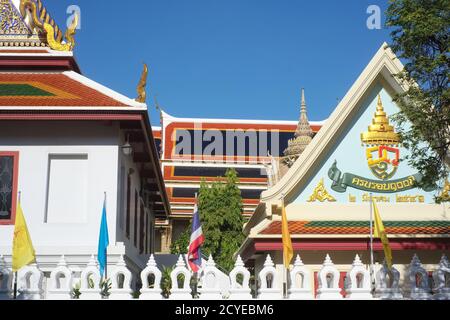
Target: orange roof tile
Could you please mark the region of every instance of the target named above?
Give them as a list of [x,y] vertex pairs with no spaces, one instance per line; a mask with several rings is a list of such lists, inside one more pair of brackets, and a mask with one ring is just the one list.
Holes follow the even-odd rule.
[[[370,233],[369,222],[367,221],[288,221],[290,235],[333,234],[341,234],[345,235],[354,234],[362,234],[366,235]],[[450,234],[450,221],[385,221],[384,223],[387,234]],[[258,234],[265,235],[281,235],[281,221],[275,221]]]
[[[50,73],[46,74],[40,73],[0,73],[0,86],[12,88],[16,87],[21,89],[14,92],[10,88],[7,94],[0,95],[0,111],[2,106],[51,106],[100,107],[123,107],[127,105],[99,91],[89,87],[61,73]],[[23,89],[24,87],[33,89],[25,93]],[[32,94],[37,92],[41,94]]]

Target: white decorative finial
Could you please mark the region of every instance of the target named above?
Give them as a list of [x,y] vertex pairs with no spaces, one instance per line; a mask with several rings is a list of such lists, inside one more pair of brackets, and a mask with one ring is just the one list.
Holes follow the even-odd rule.
[[124,267],[126,266],[123,255],[120,255],[119,259],[116,265],[116,266],[120,267]]
[[265,267],[273,267],[274,265],[272,260],[270,254],[268,254],[265,261],[264,266]]
[[96,267],[97,265],[97,261],[95,259],[94,255],[91,255],[90,259],[87,265],[87,266],[91,266]]
[[59,267],[66,267],[67,265],[65,258],[65,257],[66,256],[62,255],[57,265]]
[[206,265],[211,267],[215,267],[215,263],[211,254],[210,254],[207,262]]
[[333,263],[329,255],[330,254],[327,254],[325,260],[323,264],[326,265],[333,265]]
[[449,261],[446,255],[444,253],[442,256],[439,264],[442,266],[447,267],[449,267]]
[[411,262],[411,266],[420,266],[421,264],[421,262],[418,257],[417,254],[414,254],[414,255]]
[[304,266],[304,264],[300,257],[300,255],[297,255],[296,259],[294,263],[294,267],[299,267]]
[[356,254],[355,258],[352,265],[355,266],[359,266],[363,265],[358,254]]
[[176,267],[185,267],[185,263],[183,258],[182,255],[180,255],[177,262]]
[[155,262],[154,256],[152,253],[148,261],[147,266],[152,267],[156,267],[157,265],[156,260]]
[[240,255],[238,255],[238,256],[235,263],[235,267],[244,267],[244,263]]

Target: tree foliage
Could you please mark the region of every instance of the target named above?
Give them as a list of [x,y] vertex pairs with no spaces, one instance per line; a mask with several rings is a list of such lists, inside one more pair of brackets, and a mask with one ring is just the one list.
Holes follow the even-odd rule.
[[[209,185],[203,180],[200,187],[198,202],[198,206],[202,228],[205,238],[205,242],[202,247],[202,253],[207,256],[210,254],[214,257],[216,263],[228,271],[234,267],[234,263],[232,257],[244,240],[244,236],[242,230],[244,222],[242,214],[242,200],[241,193],[237,185],[238,179],[236,170],[230,168],[225,175],[225,183],[218,180]],[[179,239],[172,244],[171,251],[175,254],[186,253],[189,243],[189,239],[191,231],[191,225],[181,235]]]
[[450,7],[450,0],[391,0],[387,13],[386,25],[392,28],[391,34],[393,42],[391,46],[393,50],[398,56],[406,61],[404,71],[396,76],[406,83],[409,87],[406,93],[397,95],[395,99],[401,111],[393,117],[402,139],[402,144],[412,153],[407,159],[409,164],[417,169],[424,177],[418,186],[442,186],[448,177],[450,161],[450,106],[449,73],[450,60],[449,55]]

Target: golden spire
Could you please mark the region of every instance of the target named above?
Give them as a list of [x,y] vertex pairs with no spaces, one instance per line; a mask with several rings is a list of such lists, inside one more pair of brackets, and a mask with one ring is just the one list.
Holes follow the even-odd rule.
[[142,74],[138,85],[137,88],[138,97],[134,100],[141,103],[145,103],[146,99],[146,87],[148,72],[148,68],[146,64],[144,63]]
[[[294,136],[294,138],[288,141],[288,148],[284,151],[284,155],[288,157],[298,158],[300,155],[306,148],[312,140],[313,132],[307,117],[307,112],[304,89],[302,87],[301,96],[301,104],[300,117]],[[292,159],[288,162],[292,163]]]
[[377,105],[376,112],[372,121],[372,124],[368,127],[368,131],[361,134],[361,140],[363,144],[372,145],[398,145],[400,141],[399,135],[394,131],[394,127],[390,125],[388,120],[387,115],[384,109],[380,95],[378,95],[378,101]]

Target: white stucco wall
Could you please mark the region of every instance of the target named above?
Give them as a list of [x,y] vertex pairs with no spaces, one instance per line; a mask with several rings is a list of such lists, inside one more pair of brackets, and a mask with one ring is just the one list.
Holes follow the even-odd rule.
[[[18,189],[21,193],[21,203],[31,236],[37,253],[44,253],[47,248],[60,248],[62,254],[66,247],[89,247],[96,248],[98,241],[98,235],[103,203],[104,192],[107,192],[107,208],[110,242],[115,244],[116,238],[115,230],[117,182],[118,150],[117,127],[95,123],[47,122],[43,123],[23,122],[3,122],[0,128],[0,151],[19,151]],[[87,212],[82,213],[84,222],[78,223],[45,223],[49,164],[49,157],[53,154],[87,154],[87,183],[86,194]],[[7,254],[11,251],[11,247],[13,232],[13,226],[2,226],[0,236],[0,252]],[[75,178],[78,172],[67,172],[67,182],[69,186],[71,178]],[[59,207],[70,206],[70,203],[58,203]]]

